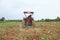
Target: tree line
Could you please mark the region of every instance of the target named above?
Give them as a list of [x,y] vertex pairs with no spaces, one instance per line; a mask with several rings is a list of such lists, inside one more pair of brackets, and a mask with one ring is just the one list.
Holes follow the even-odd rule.
[[17,20],[19,19],[15,20],[6,20],[5,17],[1,17],[3,18],[0,18],[0,22],[1,21],[5,22],[3,21],[8,22],[22,22],[22,20]]
[[[54,19],[45,19],[37,20],[37,22],[54,22],[52,21],[56,22],[59,22],[60,21],[60,17],[58,17]],[[0,18],[0,21],[4,21],[11,22],[22,22],[22,20],[5,20],[5,17],[1,17],[3,18]]]
[[58,17],[54,19],[43,19],[37,21],[46,22],[59,22],[60,21],[60,17]]

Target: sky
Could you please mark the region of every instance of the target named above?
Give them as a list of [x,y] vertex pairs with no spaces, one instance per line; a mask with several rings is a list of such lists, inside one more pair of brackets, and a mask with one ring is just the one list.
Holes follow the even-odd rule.
[[7,19],[23,19],[23,17],[25,17],[23,13],[25,11],[33,11],[34,13],[33,17],[36,21],[37,20],[44,18],[44,19],[48,18],[53,19],[57,17],[60,17],[60,0],[0,0],[0,18],[3,17],[5,17]]

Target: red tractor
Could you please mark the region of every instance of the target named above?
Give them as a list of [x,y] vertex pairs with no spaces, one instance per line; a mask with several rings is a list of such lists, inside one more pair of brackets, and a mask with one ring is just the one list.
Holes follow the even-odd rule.
[[[33,27],[34,24],[33,23],[34,18],[33,20],[32,15],[35,13],[33,12],[28,12],[26,11],[24,12],[25,18],[23,18],[24,22],[23,20],[24,27],[29,27],[27,26]],[[28,16],[27,17],[27,15],[28,15]]]

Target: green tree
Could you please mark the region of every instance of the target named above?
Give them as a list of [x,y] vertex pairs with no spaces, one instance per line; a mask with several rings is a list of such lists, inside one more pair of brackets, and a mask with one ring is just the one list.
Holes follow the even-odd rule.
[[2,16],[1,21],[5,21],[5,17],[3,17]]
[[39,21],[44,22],[45,20],[43,18]]
[[60,17],[57,17],[55,21],[60,21]]
[[50,22],[52,20],[50,19],[45,19],[46,22]]

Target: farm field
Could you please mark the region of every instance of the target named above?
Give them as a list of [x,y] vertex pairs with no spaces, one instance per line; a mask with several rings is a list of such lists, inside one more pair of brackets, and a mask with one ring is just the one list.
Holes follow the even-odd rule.
[[22,26],[23,26],[21,22],[0,22],[0,40],[60,40],[60,22],[35,22],[35,27],[34,28],[28,27],[30,28],[22,28]]

